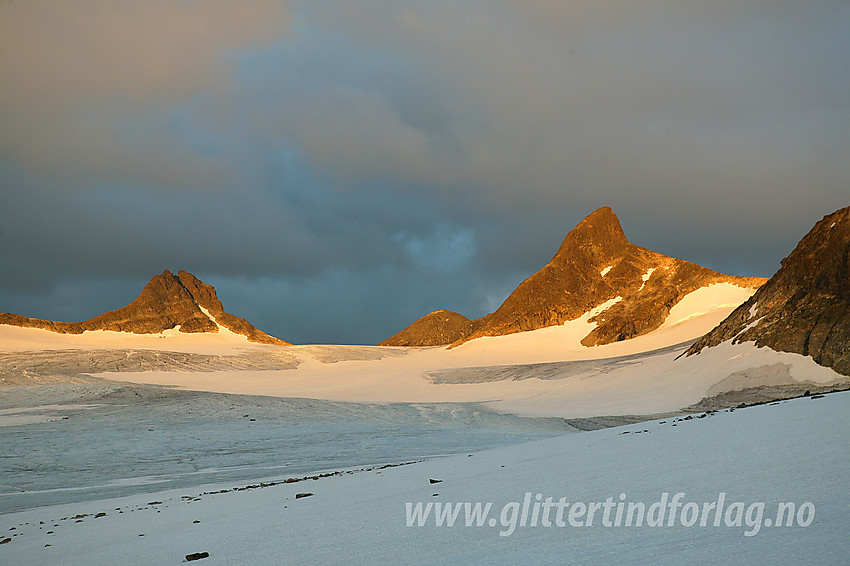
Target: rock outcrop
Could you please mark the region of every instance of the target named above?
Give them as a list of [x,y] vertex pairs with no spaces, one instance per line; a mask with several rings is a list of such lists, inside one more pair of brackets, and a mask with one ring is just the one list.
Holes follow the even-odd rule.
[[436,346],[448,344],[460,339],[469,334],[473,327],[473,322],[461,314],[452,311],[438,310],[419,319],[408,327],[391,337],[379,343],[378,346]]
[[[615,304],[591,319],[598,326],[581,341],[586,347],[629,339],[647,333],[659,327],[675,305],[686,295],[702,287],[715,283],[729,283],[744,287],[757,287],[765,282],[764,278],[731,276],[716,272],[687,261],[673,258],[635,245],[628,241],[614,212],[608,207],[603,207],[590,214],[568,233],[554,257],[542,268],[518,286],[497,310],[463,327],[456,324],[444,330],[435,328],[439,321],[430,314],[381,344],[386,345],[426,345],[425,339],[443,335],[455,345],[480,337],[504,335],[558,325],[577,318],[607,301],[620,297]],[[428,336],[420,331],[428,328]]]
[[177,276],[184,287],[192,296],[198,304],[208,310],[218,323],[234,333],[245,335],[250,341],[271,344],[287,344],[286,342],[265,333],[256,328],[246,320],[226,312],[213,287],[202,282],[190,273],[180,270]]
[[740,306],[715,328],[695,343],[686,354],[691,355],[730,339],[735,343],[753,341],[759,347],[767,346],[775,350],[790,352],[811,356],[818,364],[829,367],[844,375],[850,375],[850,207],[846,207],[822,218],[783,261],[780,268],[750,299]]
[[[260,343],[284,345],[288,343],[262,332],[243,319],[227,313],[218,299],[213,287],[205,284],[189,273],[182,270],[176,275],[167,270],[161,274],[153,277],[136,299],[126,306],[83,322],[61,322],[36,319],[10,313],[0,313],[0,324],[43,329],[65,334],[80,334],[87,330],[105,330],[143,334],[154,334],[178,327],[181,332],[192,333],[219,332],[219,324],[231,331],[246,336],[248,340]],[[204,313],[201,307],[207,310],[213,318]]]

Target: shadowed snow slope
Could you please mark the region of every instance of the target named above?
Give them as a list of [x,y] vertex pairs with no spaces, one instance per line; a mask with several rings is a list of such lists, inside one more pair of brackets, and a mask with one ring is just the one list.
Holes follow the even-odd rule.
[[[4,564],[177,564],[189,553],[209,552],[209,564],[565,564],[837,564],[846,563],[850,494],[842,480],[850,466],[850,392],[712,414],[700,419],[655,421],[566,436],[396,467],[241,490],[241,483],[42,508],[0,516],[0,532],[18,535],[0,549]],[[451,526],[437,526],[435,506],[465,502],[492,504],[478,526],[467,526],[464,507]],[[627,526],[624,515],[617,519],[617,503],[644,503],[642,526]],[[427,517],[408,526],[408,504],[413,508],[431,506]],[[567,506],[559,517],[552,506],[547,513],[534,503],[558,503],[561,497]],[[785,511],[782,526],[776,526],[780,503],[793,503],[790,524]],[[653,503],[673,500],[678,492],[681,509]],[[614,505],[606,515],[601,506],[608,500]],[[599,504],[592,515],[588,504]],[[661,525],[654,525],[662,508]]]

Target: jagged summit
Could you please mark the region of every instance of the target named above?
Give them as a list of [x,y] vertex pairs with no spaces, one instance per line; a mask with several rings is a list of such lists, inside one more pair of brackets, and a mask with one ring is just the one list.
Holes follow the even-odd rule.
[[[558,251],[549,263],[556,264],[564,263],[577,259],[604,261],[620,254],[629,243],[616,215],[610,207],[606,206],[596,210],[585,218],[572,230],[565,237]],[[577,254],[583,257],[576,258]]]
[[143,289],[138,297],[126,306],[82,322],[59,322],[36,319],[10,313],[0,313],[0,324],[44,329],[65,334],[80,334],[87,330],[106,330],[139,334],[154,334],[178,327],[181,332],[190,333],[219,332],[219,325],[235,333],[244,335],[250,341],[269,344],[288,344],[259,330],[245,320],[227,313],[218,299],[214,287],[205,284],[188,272],[180,270],[176,276],[166,269],[162,274],[154,276]]
[[[459,344],[478,337],[504,335],[558,325],[577,318],[609,300],[620,298],[615,304],[589,321],[598,323],[596,328],[581,341],[586,346],[605,344],[639,336],[659,327],[675,305],[687,294],[713,283],[729,283],[743,287],[756,287],[765,282],[764,278],[749,278],[725,275],[686,261],[670,257],[629,243],[615,213],[607,205],[591,213],[566,235],[556,254],[546,265],[519,285],[495,312],[473,321],[470,326],[453,325],[444,329],[443,335],[453,339],[445,343]],[[428,315],[395,336],[381,343],[385,345],[424,345],[424,333],[417,342],[417,330],[429,327],[429,337],[436,334],[431,327],[439,320]],[[404,337],[404,343],[396,337]]]
[[767,346],[773,349],[811,356],[818,364],[831,367],[838,373],[850,376],[850,207],[846,207],[822,218],[801,240],[795,248],[781,263],[780,269],[747,301],[740,306],[715,328],[694,344],[687,352],[691,355],[730,339],[735,343],[754,341],[757,347]]

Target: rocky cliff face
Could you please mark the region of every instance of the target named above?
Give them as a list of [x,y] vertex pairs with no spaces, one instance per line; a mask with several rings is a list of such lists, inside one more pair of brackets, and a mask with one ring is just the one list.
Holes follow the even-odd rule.
[[691,355],[730,339],[735,343],[754,341],[757,346],[812,356],[818,364],[830,367],[844,375],[850,375],[850,206],[823,217],[799,243],[789,256],[782,260],[780,270],[747,301],[730,314],[723,322],[693,345],[686,354]]
[[181,283],[199,305],[207,309],[217,322],[232,332],[245,335],[250,341],[271,344],[287,344],[286,342],[265,333],[256,328],[246,320],[226,312],[213,287],[202,282],[193,275],[180,269],[177,276]]
[[[270,344],[288,344],[259,330],[245,320],[225,312],[213,287],[203,283],[191,274],[181,270],[176,276],[167,270],[161,274],[153,277],[136,299],[126,306],[82,322],[59,322],[36,319],[10,313],[0,313],[0,324],[44,329],[64,334],[79,334],[87,330],[105,330],[143,334],[154,334],[179,326],[180,331],[189,333],[210,332],[215,333],[219,331],[217,322],[233,332],[244,335],[251,341]],[[216,321],[205,314],[200,307],[206,308]]]
[[[757,287],[766,280],[759,278],[746,278],[725,275],[683,260],[672,258],[635,245],[628,241],[614,212],[608,206],[591,213],[566,236],[558,251],[549,263],[522,283],[517,288],[495,312],[473,321],[471,326],[453,325],[442,333],[447,341],[456,345],[478,337],[503,335],[558,325],[577,318],[608,300],[621,297],[617,303],[592,319],[598,327],[581,341],[586,347],[629,339],[650,332],[661,325],[673,306],[689,293],[712,283],[730,283],[745,287]],[[431,336],[438,334],[431,327],[439,321],[421,319],[395,336],[404,336],[408,345],[423,345],[418,329],[428,327]],[[393,337],[381,343],[387,345],[403,345]]]

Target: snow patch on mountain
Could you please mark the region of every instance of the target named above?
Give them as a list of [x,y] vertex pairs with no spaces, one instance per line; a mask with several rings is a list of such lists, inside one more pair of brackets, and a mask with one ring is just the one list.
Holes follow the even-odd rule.
[[701,288],[687,295],[675,305],[671,309],[661,328],[671,327],[690,319],[723,312],[725,317],[728,313],[751,297],[755,293],[755,288],[742,287],[729,283],[716,283]]
[[639,291],[643,289],[646,283],[650,278],[652,274],[656,269],[657,268],[653,267],[648,269],[647,270],[642,276],[642,283],[639,289]]
[[211,320],[217,326],[219,334],[228,338],[229,339],[234,339],[240,342],[248,342],[247,338],[244,335],[233,332],[221,324],[209,310],[199,304],[197,305],[201,312]]

